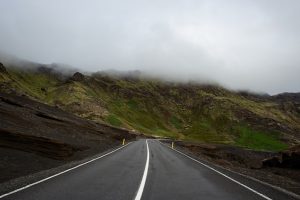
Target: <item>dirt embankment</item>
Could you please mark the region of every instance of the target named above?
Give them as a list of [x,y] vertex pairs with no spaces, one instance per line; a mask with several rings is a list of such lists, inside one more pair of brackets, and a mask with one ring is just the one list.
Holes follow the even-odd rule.
[[174,145],[187,152],[207,161],[231,170],[257,179],[285,189],[295,193],[300,194],[300,146],[296,146],[286,151],[277,153],[262,151],[256,151],[227,145],[205,144],[177,141]]
[[1,158],[0,163],[0,182],[2,182],[15,178],[58,166],[71,161],[82,159],[120,145],[123,138],[127,140],[134,140],[138,135],[126,130],[116,128],[86,120],[56,108],[31,100],[26,97],[9,94],[0,93],[0,154]]

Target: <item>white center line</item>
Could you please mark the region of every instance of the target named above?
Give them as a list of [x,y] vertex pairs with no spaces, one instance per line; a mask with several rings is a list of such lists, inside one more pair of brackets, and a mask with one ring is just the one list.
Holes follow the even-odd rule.
[[149,149],[147,140],[146,139],[147,155],[146,163],[142,179],[138,190],[136,195],[135,200],[140,200],[142,196],[144,188],[145,185],[148,172],[149,164]]

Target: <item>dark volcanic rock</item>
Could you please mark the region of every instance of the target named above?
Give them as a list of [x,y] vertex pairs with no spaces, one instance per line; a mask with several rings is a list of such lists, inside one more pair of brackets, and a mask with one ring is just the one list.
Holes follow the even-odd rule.
[[[300,149],[300,145],[292,147],[287,151],[281,152],[281,153],[265,151],[256,151],[228,145],[212,144],[204,144],[182,141],[175,141],[175,148],[185,151],[201,160],[210,162],[231,170],[257,179],[293,192],[299,195],[300,181],[300,175],[299,164],[296,168],[296,163],[300,164],[297,156]],[[165,140],[164,142],[171,146],[171,140]]]
[[276,167],[280,166],[281,162],[281,161],[280,157],[276,156],[269,158],[263,160],[262,163],[264,167]]
[[286,151],[281,152],[279,156],[276,156],[268,158],[262,161],[264,167],[274,167],[285,168],[296,169],[300,169],[300,145],[298,145]]
[[272,99],[279,102],[287,102],[287,101],[300,103],[300,93],[283,93],[276,95],[272,96]]
[[84,80],[84,78],[85,76],[79,72],[78,72],[74,73],[74,74],[70,79],[70,80],[75,81],[79,81],[79,82]]
[[0,73],[8,73],[4,65],[0,62]]
[[176,146],[180,146],[185,148],[194,153],[196,153],[209,160],[213,160],[222,165],[237,166],[252,169],[259,169],[263,166],[261,161],[265,158],[271,157],[275,157],[276,154],[271,152],[265,152],[245,149],[238,147],[230,146],[226,145],[200,144],[185,142],[176,142]]
[[28,152],[33,152],[42,156],[43,156],[55,159],[62,160],[66,159],[73,155],[75,151],[82,150],[86,149],[86,147],[74,147],[68,144],[64,143],[60,141],[42,137],[32,136],[24,134],[10,132],[7,130],[0,129],[1,138],[0,143],[0,147],[3,147],[16,149],[21,150]]
[[65,112],[60,109],[44,104],[22,96],[0,92],[0,182],[37,172],[37,170],[42,170],[57,166],[64,163],[85,158],[121,144],[124,137],[127,141],[135,139],[136,135],[128,131],[93,122]]
[[47,92],[47,89],[45,87],[41,87],[41,91],[46,92]]
[[300,152],[291,152],[293,153],[288,154],[290,153],[283,153],[282,156],[282,167],[287,168],[295,168],[300,169]]

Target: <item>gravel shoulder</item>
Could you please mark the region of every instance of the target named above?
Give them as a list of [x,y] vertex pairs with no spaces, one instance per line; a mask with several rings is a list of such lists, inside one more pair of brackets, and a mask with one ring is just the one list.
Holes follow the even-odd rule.
[[[181,142],[175,142],[175,148],[195,158],[211,164],[227,171],[241,175],[249,179],[255,180],[264,184],[266,184],[274,188],[283,192],[288,193],[293,196],[300,199],[300,170],[297,168],[293,168],[265,167],[262,165],[262,161],[267,158],[278,155],[276,153],[255,151],[244,149],[237,147],[220,145],[210,144],[200,144],[184,142],[180,141]],[[163,141],[168,145],[170,145],[170,141]]]

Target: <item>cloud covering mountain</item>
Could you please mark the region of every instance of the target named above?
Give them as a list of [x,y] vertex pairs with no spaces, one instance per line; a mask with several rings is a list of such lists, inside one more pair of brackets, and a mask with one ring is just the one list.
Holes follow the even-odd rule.
[[300,15],[298,11],[300,7],[300,2],[296,0],[285,1],[281,0],[270,1],[266,0],[241,1],[235,0],[224,1],[218,0],[193,0],[185,1],[173,0],[157,1],[139,1],[135,0],[123,1],[118,0],[106,1],[87,0],[89,1],[69,0],[54,1],[46,0],[38,1],[4,0],[0,2],[1,9],[0,16],[0,50],[9,54],[37,62],[48,63],[56,62],[69,64],[87,71],[96,71],[104,69],[130,70],[137,69],[162,77],[184,81],[188,80],[215,81],[228,87],[236,89],[246,89],[267,92],[272,94],[285,91],[295,92],[300,90],[300,58],[298,54],[300,50]]

